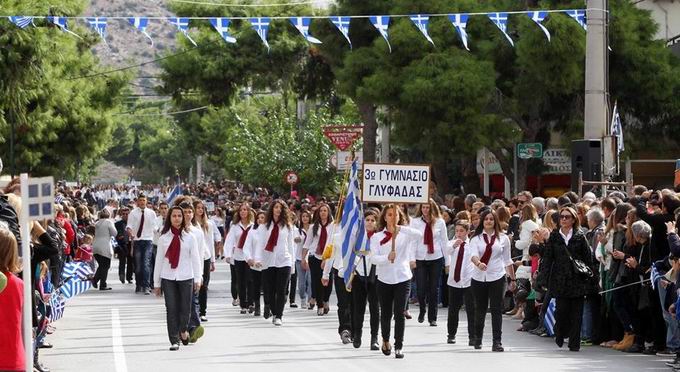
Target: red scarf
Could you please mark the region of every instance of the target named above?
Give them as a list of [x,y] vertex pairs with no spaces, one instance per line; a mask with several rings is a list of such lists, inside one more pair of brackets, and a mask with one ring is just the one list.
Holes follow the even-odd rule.
[[265,247],[265,251],[272,252],[274,248],[277,244],[279,235],[279,227],[278,223],[274,222],[273,221],[274,225],[270,234],[269,238]]
[[242,230],[242,233],[239,239],[238,243],[237,248],[242,250],[249,231],[250,231],[252,225],[245,229],[243,229],[243,227],[239,225],[239,226]]
[[392,233],[386,230],[384,232],[385,237],[381,240],[380,245],[383,245],[390,241],[392,238]]
[[433,254],[434,252],[434,241],[432,227],[431,223],[426,221],[423,219],[424,224],[425,222],[425,227],[423,244],[427,245],[427,253],[429,254]]
[[179,260],[180,255],[181,239],[180,240],[181,231],[171,226],[170,230],[173,235],[173,237],[167,250],[165,256],[169,260],[171,268],[173,269],[177,268]]
[[328,226],[328,223],[324,224],[326,225],[321,224],[320,227],[321,230],[319,239],[316,251],[316,255],[322,255],[326,245],[327,239],[327,235],[326,226]]
[[458,251],[457,259],[454,272],[454,280],[456,283],[460,281],[460,276],[463,258],[464,258],[464,252],[465,242],[462,242],[459,248],[459,253]]
[[483,233],[483,237],[486,245],[485,251],[482,257],[481,258],[481,262],[488,265],[488,263],[490,259],[492,251],[492,247],[494,244],[496,239],[496,235],[494,234],[489,242],[488,238],[488,234]]

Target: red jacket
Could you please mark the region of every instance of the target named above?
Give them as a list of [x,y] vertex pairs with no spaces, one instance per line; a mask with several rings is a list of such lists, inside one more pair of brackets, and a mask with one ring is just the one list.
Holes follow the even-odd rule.
[[0,338],[2,346],[2,352],[0,352],[0,370],[7,371],[21,371],[25,370],[25,364],[24,351],[22,339],[22,317],[23,295],[23,281],[11,273],[4,272],[8,279],[7,286],[4,291],[0,292],[0,308],[2,312],[2,316],[0,316]]

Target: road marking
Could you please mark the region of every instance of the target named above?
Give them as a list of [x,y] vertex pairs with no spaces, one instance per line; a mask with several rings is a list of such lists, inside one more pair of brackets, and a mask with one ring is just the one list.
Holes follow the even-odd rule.
[[120,324],[119,309],[111,309],[112,339],[112,347],[114,355],[114,360],[115,368],[116,372],[127,372],[127,367],[124,349],[123,345],[121,325]]

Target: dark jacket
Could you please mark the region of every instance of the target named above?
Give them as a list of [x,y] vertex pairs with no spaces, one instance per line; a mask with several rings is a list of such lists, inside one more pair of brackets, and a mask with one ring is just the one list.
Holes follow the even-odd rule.
[[674,221],[675,219],[673,213],[650,214],[647,212],[646,205],[646,199],[642,198],[635,198],[630,201],[636,208],[637,217],[648,223],[652,229],[652,232],[650,246],[650,252],[652,260],[655,261],[663,259],[669,252],[669,246],[668,241],[666,238],[666,222]]
[[585,237],[580,230],[577,228],[573,230],[573,234],[567,246],[558,229],[554,230],[551,234],[546,245],[541,264],[542,269],[539,273],[539,277],[549,275],[549,279],[540,280],[547,282],[550,293],[555,297],[575,298],[584,296],[591,291],[591,280],[582,277],[575,273],[572,263],[567,252],[567,248],[573,259],[582,261],[592,269],[593,267],[593,257]]

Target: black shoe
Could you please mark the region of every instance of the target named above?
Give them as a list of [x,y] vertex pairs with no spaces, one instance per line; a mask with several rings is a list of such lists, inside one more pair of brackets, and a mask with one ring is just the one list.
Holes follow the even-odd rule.
[[478,350],[482,349],[482,346],[481,341],[479,342],[475,342],[474,345],[474,349]]
[[419,323],[423,323],[425,318],[426,312],[422,310],[421,310],[418,317],[418,321]]
[[642,353],[643,351],[643,347],[638,344],[633,344],[632,346],[625,350],[624,351],[628,353]]
[[269,305],[265,305],[264,308],[264,315],[263,315],[265,319],[269,319],[271,316],[272,315],[271,312]]
[[121,275],[120,274],[119,279],[122,284],[125,284],[125,279],[123,275]]
[[49,349],[53,348],[53,345],[47,342],[43,342],[43,343],[39,345],[39,348],[44,349]]
[[127,280],[128,284],[132,284],[134,282],[130,279]]
[[569,350],[572,352],[578,352],[580,351],[580,347],[569,347]]
[[403,359],[404,357],[404,355],[401,349],[395,349],[395,358],[398,359]]
[[471,339],[470,338],[468,345],[471,346],[475,346],[475,341]]
[[435,321],[430,321],[429,324],[431,327],[435,327],[437,326],[437,322]]
[[98,288],[98,283],[94,281],[92,281],[92,287],[94,288]]
[[556,345],[560,348],[562,348],[564,343],[564,339],[561,337],[556,337],[555,340]]
[[99,290],[104,291],[112,290],[112,288],[110,287],[102,287],[100,288],[99,289]]
[[389,356],[391,353],[391,346],[389,342],[383,342],[382,348],[381,349],[383,354],[387,356]]
[[646,347],[643,351],[642,353],[645,355],[656,355],[657,353],[657,349],[656,351],[655,347]]
[[361,336],[356,336],[355,334],[355,337],[353,339],[353,347],[358,349],[359,348],[360,348],[362,343],[361,340]]
[[500,342],[494,342],[492,347],[492,351],[495,352],[502,352],[505,350]]
[[142,292],[142,288],[140,287],[136,287],[135,292],[135,293],[139,293]]
[[447,344],[456,344],[456,341],[455,336],[453,337],[447,337]]
[[255,306],[254,305],[250,305],[248,308],[248,313],[252,314],[254,312],[255,308]]
[[261,314],[260,307],[255,307],[254,311],[254,315],[255,317],[259,317]]
[[371,339],[371,343],[370,350],[375,351],[381,350],[380,349],[377,339],[377,336],[372,336]]
[[290,308],[298,308],[298,305],[295,303],[291,303],[290,306]]

